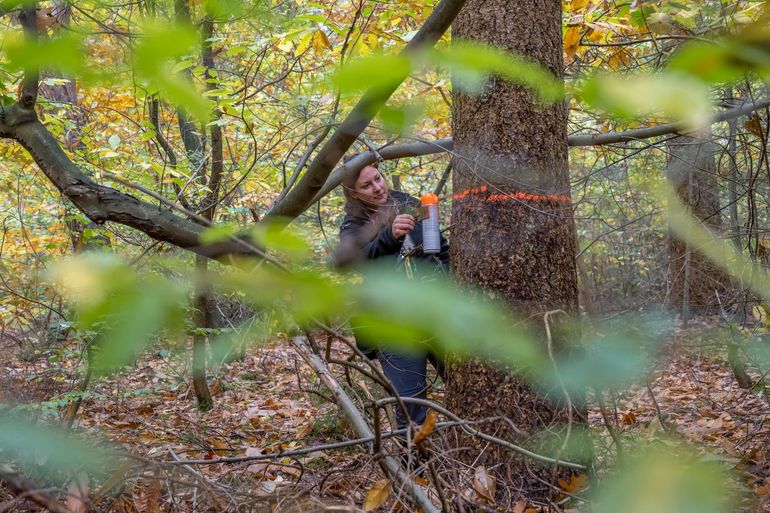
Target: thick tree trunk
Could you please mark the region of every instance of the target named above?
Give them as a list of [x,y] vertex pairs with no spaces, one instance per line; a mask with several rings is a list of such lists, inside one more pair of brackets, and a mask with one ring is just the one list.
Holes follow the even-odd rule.
[[[722,223],[717,176],[716,158],[718,147],[713,141],[709,132],[699,136],[682,136],[668,143],[669,159],[667,174],[682,202],[689,207],[693,215],[711,230],[717,233],[722,230]],[[720,301],[724,308],[729,300],[730,278],[695,248],[691,248],[671,235],[669,244],[668,303],[681,312],[685,323],[690,314],[699,315],[719,313]]]
[[[519,315],[530,318],[545,338],[544,319],[548,311],[560,310],[567,314],[553,315],[550,326],[555,351],[572,344],[577,334],[558,326],[579,309],[575,260],[576,240],[568,176],[567,115],[563,104],[544,105],[536,100],[531,91],[491,76],[480,96],[471,96],[455,90],[453,98],[453,124],[455,151],[453,186],[456,199],[453,203],[451,258],[452,268],[459,280],[484,289],[490,294],[507,301]],[[453,24],[453,38],[484,41],[544,64],[556,77],[562,77],[561,4],[560,0],[470,0]],[[484,362],[473,360],[452,364],[446,395],[448,406],[469,420],[506,415],[521,429],[534,435],[567,418],[562,394],[555,392],[549,399],[532,391],[520,375],[503,371]],[[464,454],[466,461],[489,465],[511,461],[510,455],[501,455],[498,449],[488,448],[479,456],[483,444],[467,439],[460,442],[471,449]],[[503,421],[487,430],[515,440],[516,436]],[[548,488],[536,493],[549,494]]]

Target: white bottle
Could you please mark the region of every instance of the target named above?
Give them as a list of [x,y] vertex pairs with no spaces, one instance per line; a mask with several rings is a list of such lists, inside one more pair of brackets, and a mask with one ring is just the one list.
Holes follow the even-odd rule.
[[427,193],[421,197],[421,204],[423,212],[422,226],[423,238],[423,254],[435,254],[440,253],[441,249],[439,218],[438,199],[437,195],[431,193]]

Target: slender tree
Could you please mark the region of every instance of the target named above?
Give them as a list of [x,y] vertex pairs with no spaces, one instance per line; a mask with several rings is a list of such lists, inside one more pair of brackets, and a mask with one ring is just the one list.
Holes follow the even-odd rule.
[[[712,139],[711,131],[679,137],[667,143],[668,157],[667,176],[682,202],[689,207],[693,215],[712,231],[719,232],[722,228],[722,218],[718,187],[716,157],[719,148]],[[681,311],[683,322],[687,322],[691,314],[711,314],[719,312],[720,302],[725,308],[729,302],[730,278],[696,249],[671,236],[669,243],[668,301],[675,309]]]

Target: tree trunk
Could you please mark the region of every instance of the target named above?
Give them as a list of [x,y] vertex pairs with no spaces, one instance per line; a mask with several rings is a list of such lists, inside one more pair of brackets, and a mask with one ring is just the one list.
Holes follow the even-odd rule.
[[[457,199],[453,201],[451,263],[457,278],[509,303],[517,313],[532,320],[545,340],[544,320],[546,312],[560,310],[568,315],[553,315],[550,324],[554,350],[567,347],[578,335],[567,328],[564,321],[578,310],[578,292],[575,261],[576,239],[568,176],[567,115],[564,104],[542,105],[530,90],[490,76],[481,95],[471,96],[453,88],[453,125],[455,148],[453,187]],[[545,65],[556,77],[563,77],[560,0],[470,0],[453,24],[453,39],[480,40],[519,54]],[[534,435],[567,418],[563,395],[557,391],[549,398],[535,393],[521,376],[477,360],[451,362],[445,402],[462,417],[474,420],[503,415],[511,419],[518,428]],[[467,461],[488,466],[511,461],[510,456],[469,438],[460,442],[469,449],[460,456]],[[484,429],[510,439],[517,439],[512,430],[502,421],[493,426],[486,424]],[[550,491],[544,487],[536,492],[546,496]]]
[[[716,162],[718,147],[713,141],[709,132],[702,135],[682,136],[668,143],[669,159],[667,175],[682,202],[687,205],[694,216],[713,232],[719,233],[722,228]],[[684,322],[689,315],[703,315],[720,313],[720,301],[725,308],[730,288],[729,277],[699,252],[697,247],[690,248],[683,242],[671,236],[669,244],[668,303],[682,312]]]
[[[207,336],[203,333],[197,330],[193,337],[192,368],[192,384],[198,407],[202,411],[207,411],[213,409],[213,399],[207,381]],[[204,257],[196,255],[195,260],[196,270],[199,275],[200,283],[196,286],[195,307],[195,327],[204,328],[208,325],[207,319],[208,304],[208,288],[205,284],[205,274],[207,270],[208,260]]]
[[[60,79],[62,83],[52,84],[42,81],[39,85],[39,95],[53,104],[46,109],[41,111],[41,120],[47,115],[67,118],[71,125],[67,127],[63,137],[66,147],[71,151],[85,151],[85,145],[81,142],[83,127],[85,123],[84,114],[78,103],[78,89],[75,77],[69,77],[57,70],[45,70],[45,78]],[[109,238],[102,234],[97,234],[102,228],[92,221],[84,222],[77,218],[77,213],[71,205],[67,204],[65,208],[68,219],[65,223],[68,229],[74,252],[78,253],[94,250],[111,249],[111,243]],[[72,6],[62,1],[56,1],[51,14],[57,21],[55,29],[57,33],[64,29],[69,31]],[[91,236],[86,230],[97,233]]]

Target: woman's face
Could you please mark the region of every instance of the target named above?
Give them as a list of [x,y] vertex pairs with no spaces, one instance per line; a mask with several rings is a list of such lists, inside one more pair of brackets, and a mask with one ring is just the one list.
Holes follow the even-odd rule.
[[387,203],[388,199],[388,187],[384,178],[378,170],[371,166],[365,166],[361,171],[355,184],[354,193],[357,198],[366,203],[373,205],[383,205]]

